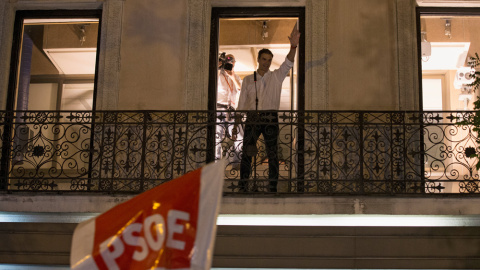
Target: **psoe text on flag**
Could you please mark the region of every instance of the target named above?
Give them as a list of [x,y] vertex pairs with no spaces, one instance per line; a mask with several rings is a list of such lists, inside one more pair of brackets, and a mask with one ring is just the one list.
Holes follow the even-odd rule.
[[223,160],[205,166],[147,191],[119,205],[96,217],[79,224],[73,234],[70,263],[73,270],[93,269],[210,269],[214,240],[216,232],[216,219],[218,215],[223,186],[225,164]]

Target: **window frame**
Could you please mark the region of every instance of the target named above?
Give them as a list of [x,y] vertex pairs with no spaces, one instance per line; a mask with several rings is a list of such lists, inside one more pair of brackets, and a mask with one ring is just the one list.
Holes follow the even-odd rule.
[[229,18],[250,18],[275,17],[298,17],[299,22],[298,25],[299,30],[302,34],[300,37],[300,43],[298,47],[298,54],[296,57],[296,61],[298,61],[297,80],[297,110],[301,111],[305,110],[305,24],[305,7],[247,7],[243,8],[231,7],[213,7],[212,10],[211,21],[210,44],[209,69],[208,98],[208,110],[215,110],[216,106],[217,82],[217,64],[219,52],[218,50],[219,34],[219,27],[220,19]]
[[95,65],[93,102],[92,111],[95,111],[97,95],[99,58],[100,53],[101,35],[102,15],[102,9],[96,9],[92,10],[16,10],[12,46],[9,75],[6,104],[6,110],[11,111],[15,110],[16,93],[18,85],[18,81],[20,61],[24,22],[25,19],[36,19],[69,18],[77,17],[86,18],[94,18],[99,20],[99,26],[97,36],[97,42],[96,61]]
[[424,113],[423,102],[423,87],[422,82],[423,76],[422,72],[421,37],[421,16],[429,16],[427,15],[436,16],[479,16],[480,19],[480,7],[476,8],[470,7],[426,7],[416,6],[416,20],[417,54],[418,77],[419,95],[419,111]]
[[[10,160],[10,144],[14,122],[14,114],[16,97],[18,84],[18,80],[21,57],[23,32],[25,19],[42,19],[79,17],[84,18],[93,18],[98,19],[99,26],[97,36],[97,46],[94,80],[94,89],[92,107],[92,112],[96,111],[96,105],[100,54],[102,15],[103,11],[101,9],[77,10],[17,10],[15,14],[15,18],[13,30],[13,35],[8,82],[8,88],[7,88],[4,121],[3,139],[0,163],[0,190],[7,189],[7,185],[9,176]],[[61,75],[57,78],[61,81]],[[90,162],[89,166],[93,166]]]
[[[278,17],[298,17],[298,28],[301,34],[296,58],[298,70],[297,71],[297,97],[291,97],[292,99],[296,98],[297,102],[296,111],[302,112],[305,111],[305,75],[306,71],[305,66],[305,26],[306,22],[305,11],[305,7],[244,7],[240,8],[236,7],[213,7],[211,14],[210,44],[209,65],[209,77],[208,86],[207,105],[208,111],[212,112],[216,110],[217,84],[217,74],[218,68],[217,64],[219,52],[219,29],[220,19],[229,18],[251,18]],[[210,125],[207,134],[208,139],[207,142],[207,162],[212,162],[215,158],[215,125]],[[303,124],[298,122],[299,138],[297,145],[298,149],[304,149],[303,138]],[[303,172],[304,162],[303,153],[298,156],[298,179],[303,178]],[[215,123],[215,119],[214,114],[210,114],[209,123]]]

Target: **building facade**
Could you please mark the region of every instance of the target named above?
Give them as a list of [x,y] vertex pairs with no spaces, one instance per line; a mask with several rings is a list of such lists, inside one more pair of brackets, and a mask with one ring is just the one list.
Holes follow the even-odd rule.
[[[284,149],[296,149],[284,159],[284,185],[279,194],[259,193],[239,194],[236,189],[237,174],[226,180],[213,267],[242,268],[433,269],[465,269],[480,268],[480,222],[478,176],[471,161],[456,163],[425,151],[421,146],[429,147],[424,138],[426,117],[444,125],[448,115],[441,112],[427,117],[423,111],[421,84],[420,11],[437,12],[440,16],[451,9],[461,13],[480,8],[480,1],[378,0],[298,0],[288,1],[171,0],[0,0],[0,103],[3,109],[2,185],[0,190],[1,234],[8,240],[0,244],[0,265],[6,267],[34,265],[67,265],[71,233],[78,222],[102,212],[142,191],[215,159],[213,142],[215,119],[214,112],[218,53],[224,49],[237,50],[237,64],[241,53],[253,46],[269,45],[281,53],[282,46],[288,43],[287,36],[275,35],[283,26],[275,22],[276,18],[294,19],[303,34],[296,59],[298,65],[289,77],[292,83],[291,105],[284,113],[285,118],[296,118],[287,127],[297,131],[287,134]],[[78,71],[51,75],[46,66],[32,65],[32,82],[41,83],[52,77],[94,84],[90,106],[85,107],[85,116],[73,116],[78,107],[64,107],[69,101],[66,94],[56,97],[53,107],[19,107],[20,69],[18,40],[25,28],[18,28],[19,19],[56,18],[96,18],[96,27],[75,28],[80,44],[58,48],[88,47],[94,50],[95,72],[81,75]],[[202,124],[186,121],[182,134],[203,125],[200,132],[210,139],[198,139],[206,154],[194,152],[194,140],[179,143],[190,146],[176,151],[162,164],[160,156],[167,151],[159,146],[149,152],[146,141],[131,155],[128,150],[112,158],[111,163],[124,164],[107,168],[109,132],[149,137],[149,130],[159,130],[158,134],[175,137],[179,130],[163,130],[162,122],[175,123],[182,113],[189,119],[202,116],[206,119]],[[47,156],[48,148],[37,141],[38,126],[48,126],[56,141],[68,141],[67,132],[58,135],[57,122],[37,122],[43,109],[62,118],[60,126],[74,129],[70,136],[82,138],[67,145],[80,148],[78,156],[52,158],[45,162],[38,159]],[[39,176],[39,167],[63,160],[75,160],[76,176],[63,173]],[[240,28],[238,21],[262,21],[270,36],[234,45],[231,40],[252,32],[259,38],[263,29]],[[152,161],[150,178],[144,176],[150,165],[138,166],[138,175],[126,168],[130,156],[137,156],[146,164]],[[43,51],[39,54],[53,62],[55,50],[48,50],[46,27],[42,36]],[[26,125],[32,133],[26,140],[31,146],[15,141]],[[432,162],[426,156],[443,164],[442,175],[434,179]],[[447,164],[466,164],[455,179]],[[38,176],[48,188],[31,188]],[[155,172],[154,165],[163,166],[171,164],[170,171]],[[233,35],[224,34],[223,29],[236,24]],[[331,149],[322,157],[322,146],[325,140]],[[447,140],[448,129],[443,129],[444,139],[432,143],[438,145]],[[396,131],[401,131],[401,151],[397,146]],[[305,113],[317,122],[310,124],[299,112]],[[376,137],[386,133],[384,141],[373,143]],[[333,143],[337,135],[342,144],[354,146],[338,146]],[[91,158],[79,163],[84,152]],[[24,171],[35,171],[34,176],[25,176]],[[322,139],[321,131],[329,133],[327,140]],[[450,152],[462,152],[469,144]],[[424,151],[419,157],[411,151]],[[317,156],[307,153],[314,148]],[[60,165],[63,172],[70,165]],[[88,45],[96,37],[97,44]],[[323,159],[332,164],[327,168]],[[268,39],[280,39],[267,44]],[[325,117],[336,120],[321,121]]]

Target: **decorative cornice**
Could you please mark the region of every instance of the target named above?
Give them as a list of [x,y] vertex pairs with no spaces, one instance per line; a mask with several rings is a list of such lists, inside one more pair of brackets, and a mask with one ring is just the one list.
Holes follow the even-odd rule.
[[239,0],[235,1],[229,0],[211,0],[211,5],[214,7],[257,7],[280,6],[284,7],[291,6],[306,6],[306,3],[311,0],[253,0]]
[[29,10],[38,10],[61,9],[92,9],[101,8],[103,3],[113,1],[111,0],[104,0],[106,1],[98,0],[69,0],[55,1],[49,0],[51,1],[39,0],[9,0],[13,3],[14,1],[16,9]]
[[480,7],[480,1],[478,0],[416,0],[417,6],[434,7]]

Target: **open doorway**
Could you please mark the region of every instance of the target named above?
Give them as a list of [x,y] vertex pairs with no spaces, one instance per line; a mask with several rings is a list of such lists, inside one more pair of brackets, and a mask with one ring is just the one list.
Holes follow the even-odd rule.
[[[228,55],[234,55],[236,61],[234,69],[236,74],[242,79],[246,76],[252,74],[257,68],[257,60],[258,52],[262,49],[269,49],[274,55],[270,70],[278,69],[284,60],[290,49],[288,37],[293,28],[297,24],[298,18],[278,17],[266,17],[264,18],[228,18],[220,19],[219,26],[219,48],[218,50],[220,54],[224,52]],[[295,64],[287,78],[283,82],[280,103],[280,110],[296,110],[298,107],[297,100],[298,96],[297,91],[298,61],[295,61]],[[217,100],[219,94],[217,89]]]
[[223,52],[235,55],[236,64],[235,70],[241,78],[253,73],[257,66],[257,52],[263,48],[270,49],[274,55],[273,62],[269,70],[275,70],[283,61],[290,48],[288,37],[294,25],[298,22],[297,29],[302,33],[295,60],[295,65],[288,79],[284,81],[280,110],[304,110],[304,80],[305,72],[304,68],[305,36],[305,9],[301,7],[292,7],[286,8],[272,7],[270,8],[212,8],[212,15],[210,49],[209,79],[208,110],[215,110],[217,98],[217,84],[219,55]]
[[475,93],[469,84],[473,82],[475,69],[469,64],[470,58],[480,51],[480,37],[476,34],[480,25],[480,10],[470,9],[436,8],[420,8],[418,13],[419,27],[422,87],[421,92],[422,107],[424,112],[432,114],[431,118],[437,117],[437,122],[426,125],[424,132],[425,164],[425,175],[427,179],[435,181],[448,193],[466,192],[465,187],[468,180],[472,180],[478,173],[475,167],[476,159],[466,157],[465,148],[477,146],[470,127],[457,125],[451,122],[452,116],[462,115],[457,113],[448,113],[444,111],[468,111],[473,109],[473,102],[477,99],[478,93]]
[[[236,90],[236,95],[231,103],[236,105],[241,94],[241,82],[245,77],[253,74],[258,68],[257,60],[259,51],[267,48],[273,55],[270,71],[278,69],[285,60],[287,55],[291,48],[289,39],[292,29],[296,28],[302,34],[293,65],[281,85],[280,103],[279,110],[282,117],[279,117],[278,156],[280,165],[279,172],[279,190],[290,190],[288,180],[298,178],[300,159],[298,149],[303,146],[298,137],[303,135],[298,129],[296,114],[299,110],[304,110],[304,8],[249,8],[245,9],[221,8],[214,8],[212,12],[212,26],[209,87],[209,110],[215,111],[215,130],[210,133],[212,154],[213,159],[227,158],[228,162],[225,176],[228,188],[225,192],[235,192],[238,186],[236,181],[240,178],[240,167],[242,155],[246,151],[243,147],[243,129],[245,125],[239,124],[239,136],[233,139],[232,130],[235,120],[230,115],[219,112],[221,110],[224,90],[222,84],[224,61],[234,63],[233,71],[238,78],[239,83],[224,84]],[[256,153],[253,159],[252,178],[258,180],[267,179],[269,174],[269,162],[264,138],[261,134],[257,142]],[[255,181],[259,186],[258,190],[262,191],[261,186],[267,186],[261,181]],[[242,121],[246,120],[245,114]]]
[[101,10],[59,10],[57,11],[17,11],[16,16],[7,102],[7,111],[14,111],[5,128],[3,135],[2,164],[2,174],[8,177],[7,185],[20,190],[27,189],[44,189],[71,190],[71,179],[87,178],[90,155],[90,143],[92,118],[91,113],[95,108],[96,75],[98,54],[98,41]]

